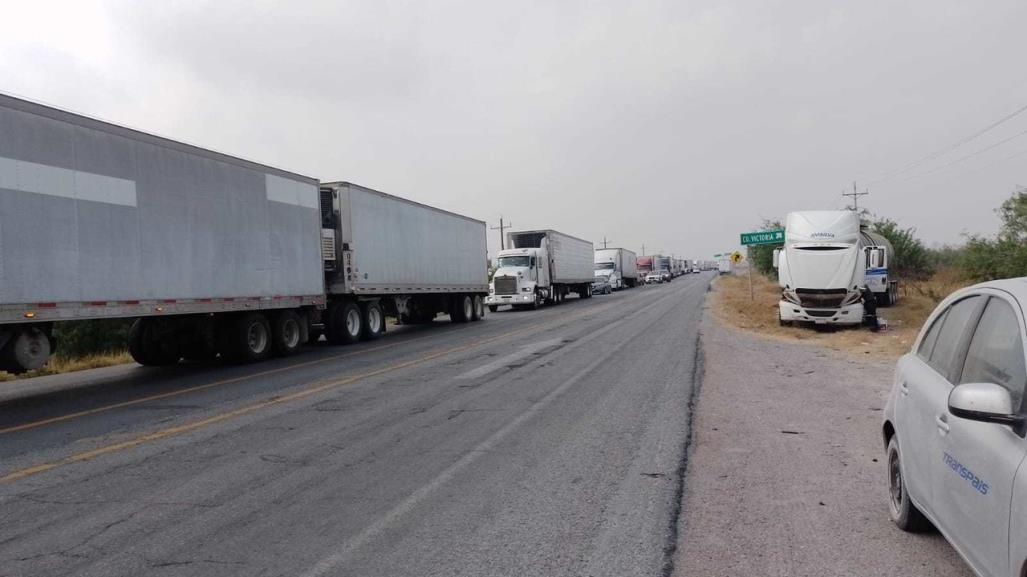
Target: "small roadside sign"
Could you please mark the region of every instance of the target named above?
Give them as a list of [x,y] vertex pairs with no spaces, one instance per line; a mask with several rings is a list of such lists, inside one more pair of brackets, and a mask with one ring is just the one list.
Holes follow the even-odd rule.
[[740,263],[742,261],[743,257],[741,253],[737,251],[736,251],[730,255],[730,258],[733,263],[736,264]]
[[741,244],[744,246],[773,244],[780,244],[784,243],[784,229],[752,232],[741,233]]

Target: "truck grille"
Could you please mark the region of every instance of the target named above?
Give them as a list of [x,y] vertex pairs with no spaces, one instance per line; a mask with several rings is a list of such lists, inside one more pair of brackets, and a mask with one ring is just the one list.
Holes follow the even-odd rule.
[[845,289],[796,289],[796,293],[803,307],[820,308],[836,308],[840,307],[846,296],[847,292]]
[[496,277],[494,280],[494,284],[495,294],[500,295],[512,295],[517,293],[517,282],[515,277]]
[[806,310],[805,312],[808,316],[817,317],[830,317],[834,315],[836,311],[830,310]]

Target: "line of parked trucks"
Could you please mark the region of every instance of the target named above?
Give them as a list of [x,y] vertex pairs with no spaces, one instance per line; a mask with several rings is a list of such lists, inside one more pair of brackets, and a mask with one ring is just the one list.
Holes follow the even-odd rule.
[[402,324],[430,323],[440,313],[457,323],[477,321],[501,305],[532,307],[561,302],[570,293],[589,299],[598,276],[616,290],[644,283],[646,268],[682,275],[689,262],[658,255],[641,258],[622,248],[594,250],[592,243],[552,230],[510,232],[490,282],[485,222],[346,182],[324,181],[0,94],[0,318],[0,370],[18,373],[43,367],[55,348],[54,325],[69,320],[132,319],[127,346],[135,361],[148,366],[217,358],[254,362],[271,355],[284,356],[323,336],[334,345],[381,337],[389,315]]

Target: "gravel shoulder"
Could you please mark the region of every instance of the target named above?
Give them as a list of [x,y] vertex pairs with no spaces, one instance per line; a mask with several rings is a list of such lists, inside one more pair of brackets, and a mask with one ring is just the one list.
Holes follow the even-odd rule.
[[904,534],[890,522],[886,510],[880,420],[894,365],[892,360],[861,359],[812,346],[765,339],[723,326],[707,309],[702,326],[705,374],[697,400],[679,531],[674,576],[801,575],[896,575],[968,576],[973,575],[950,545],[936,532],[919,535]]

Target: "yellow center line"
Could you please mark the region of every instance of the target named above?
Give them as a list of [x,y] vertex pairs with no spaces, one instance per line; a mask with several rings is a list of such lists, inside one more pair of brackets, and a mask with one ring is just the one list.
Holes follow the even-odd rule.
[[299,368],[321,364],[327,362],[365,354],[425,339],[437,335],[424,335],[422,336],[342,354],[338,354],[277,368],[239,376],[206,384],[143,397],[127,401],[112,404],[22,424],[0,429],[0,435],[28,430],[51,424],[65,421],[139,404],[172,397],[226,385],[254,378],[264,377]]
[[[602,306],[560,319],[556,322],[530,326],[487,339],[479,340],[462,346],[444,349],[404,362],[391,365],[372,371],[329,382],[289,394],[270,398],[206,418],[142,435],[129,440],[100,447],[92,450],[74,454],[64,458],[11,472],[0,477],[0,483],[15,481],[61,467],[87,461],[103,455],[117,452],[198,430],[208,426],[246,415],[265,408],[303,399],[331,389],[355,383],[359,381],[413,366],[448,355],[468,350],[529,331],[548,328],[553,325],[565,325],[567,321],[600,312],[617,303]],[[279,372],[285,368],[265,372],[267,373]]]

